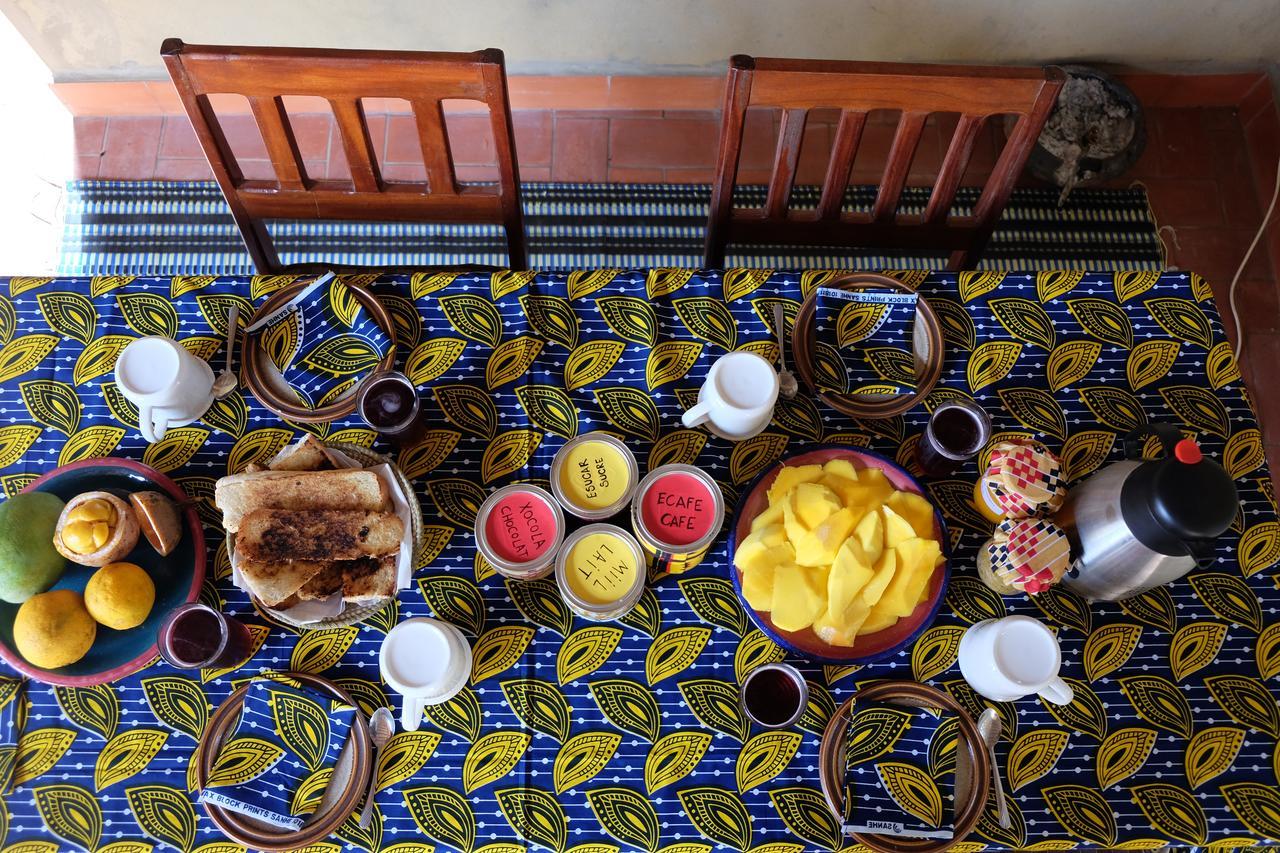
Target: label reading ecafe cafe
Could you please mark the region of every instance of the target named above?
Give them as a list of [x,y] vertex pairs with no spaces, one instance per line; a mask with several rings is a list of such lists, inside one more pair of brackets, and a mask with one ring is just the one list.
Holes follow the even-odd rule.
[[555,536],[555,515],[545,501],[528,493],[515,493],[503,499],[494,507],[486,521],[485,533],[489,544],[500,557],[513,563],[526,563],[537,559],[545,554]]
[[672,473],[657,480],[645,493],[642,504],[643,521],[649,533],[664,543],[675,546],[682,546],[695,542],[705,536],[713,522],[714,501],[705,484],[697,477],[684,473]]

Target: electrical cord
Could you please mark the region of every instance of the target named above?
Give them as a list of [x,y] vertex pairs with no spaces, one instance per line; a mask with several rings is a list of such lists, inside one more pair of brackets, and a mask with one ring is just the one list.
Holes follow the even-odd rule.
[[[1241,322],[1236,306],[1236,293],[1238,282],[1254,251],[1261,239],[1280,198],[1280,159],[1278,159],[1276,170],[1276,184],[1270,202],[1257,231],[1231,281],[1228,291],[1228,300],[1235,332],[1234,358],[1239,362],[1243,343]],[[1280,269],[1275,272],[1280,277]]]

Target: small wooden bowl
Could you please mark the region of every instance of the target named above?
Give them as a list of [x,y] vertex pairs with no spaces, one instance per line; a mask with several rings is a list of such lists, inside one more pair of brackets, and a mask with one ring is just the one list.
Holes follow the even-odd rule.
[[861,688],[837,708],[824,730],[819,753],[819,777],[825,799],[837,821],[843,825],[844,811],[844,760],[849,720],[856,701],[875,701],[921,708],[937,708],[953,713],[958,721],[954,832],[952,839],[919,839],[864,833],[852,833],[853,840],[879,853],[939,853],[963,841],[973,830],[986,808],[990,784],[991,768],[987,749],[977,730],[975,723],[962,706],[946,693],[925,684],[903,681],[884,681]]
[[[311,687],[324,691],[357,708],[346,744],[335,768],[331,789],[339,777],[339,771],[350,752],[350,771],[341,790],[327,790],[321,804],[300,830],[294,831],[276,827],[210,803],[202,804],[213,823],[231,840],[248,848],[270,852],[295,850],[316,844],[330,837],[355,810],[365,794],[373,768],[371,738],[367,723],[356,702],[346,691],[324,678],[306,673],[288,672],[283,673]],[[249,686],[247,682],[238,688],[215,710],[202,737],[195,757],[198,786],[203,789],[212,771],[218,752],[235,731]]]
[[[246,385],[256,398],[267,408],[282,418],[301,423],[321,423],[345,418],[356,409],[355,387],[339,399],[318,408],[308,408],[299,404],[296,396],[288,393],[287,388],[266,354],[256,333],[245,335],[242,358]],[[393,320],[390,314],[378,299],[364,287],[350,283],[348,286],[356,299],[375,321],[391,341],[391,347],[372,372],[393,369],[397,345]],[[313,282],[310,278],[294,282],[273,294],[256,312],[246,326],[280,308]]]
[[[940,321],[924,296],[918,298],[913,338],[917,387],[913,393],[889,395],[844,394],[820,389],[816,379],[814,360],[815,331],[814,326],[818,289],[814,288],[797,312],[792,332],[792,354],[798,374],[808,388],[829,406],[850,417],[867,419],[886,418],[901,414],[911,409],[931,392],[941,376],[944,358],[944,338]],[[913,288],[896,279],[884,275],[869,273],[858,273],[838,278],[822,287],[846,290],[860,290],[870,288],[887,288],[910,294],[917,292]]]

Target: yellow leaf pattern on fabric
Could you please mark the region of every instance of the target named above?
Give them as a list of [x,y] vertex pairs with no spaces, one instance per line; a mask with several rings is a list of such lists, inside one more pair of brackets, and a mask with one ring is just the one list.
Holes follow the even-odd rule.
[[233,294],[197,294],[196,299],[198,308],[216,337],[225,340],[227,336],[231,307],[236,306],[239,310],[237,326],[245,326],[254,313],[253,306],[245,297]]
[[[107,334],[97,338],[87,345],[77,358],[73,371],[73,384],[78,385],[113,371],[119,354],[134,338],[125,335]],[[10,363],[6,355],[12,343],[0,350],[0,375],[7,379],[13,377],[4,375],[5,367]],[[41,336],[48,338],[48,347],[43,354],[52,351],[57,339],[50,336]],[[34,366],[38,359],[26,369]]]
[[663,341],[656,345],[651,351],[646,362],[645,372],[647,387],[651,390],[682,378],[696,362],[703,349],[703,344],[689,341]]
[[606,787],[587,791],[587,800],[598,821],[605,832],[624,843],[636,846],[646,851],[656,851],[661,835],[659,819],[651,803],[640,794],[628,788]]
[[1229,808],[1249,830],[1271,840],[1280,840],[1280,793],[1274,786],[1248,782],[1223,785],[1221,793]]
[[1041,699],[1041,704],[1059,723],[1077,731],[1088,734],[1100,741],[1105,738],[1107,730],[1107,713],[1098,697],[1085,681],[1064,677],[1064,681],[1073,689],[1073,701],[1066,705],[1057,705]]
[[441,739],[438,733],[423,731],[403,731],[395,734],[379,754],[376,768],[377,790],[385,790],[411,778],[421,770],[434,753]]
[[208,786],[230,786],[242,784],[263,774],[285,756],[285,750],[277,744],[263,739],[246,736],[238,736],[220,750],[208,780]]
[[487,483],[517,472],[527,464],[541,442],[542,434],[534,430],[526,429],[510,430],[495,437],[486,448],[481,465],[481,478]]
[[1185,791],[1167,784],[1158,783],[1136,786],[1131,791],[1131,796],[1151,822],[1156,830],[1194,846],[1204,845],[1208,830],[1207,822],[1201,807],[1194,797]]
[[1186,424],[1204,432],[1210,433],[1225,439],[1230,431],[1229,416],[1220,400],[1209,390],[1195,386],[1161,387],[1160,394],[1170,409]]
[[570,300],[580,299],[602,288],[612,282],[617,276],[624,271],[620,268],[601,268],[593,270],[575,270],[567,276],[566,287]]
[[425,835],[467,853],[471,853],[475,837],[475,819],[466,801],[461,795],[449,788],[441,786],[427,786],[405,790],[403,796],[410,813],[421,832]]
[[326,709],[319,703],[307,697],[301,697],[281,692],[273,694],[270,701],[276,731],[290,751],[299,756],[309,770],[316,771],[324,760],[330,744],[330,728]]
[[543,349],[543,342],[534,337],[523,335],[505,341],[490,355],[485,369],[486,385],[492,391],[523,376]]
[[562,808],[550,794],[533,787],[498,790],[496,796],[503,816],[517,834],[557,852],[564,850],[567,833],[567,822]]
[[520,612],[530,621],[549,628],[566,637],[572,629],[574,615],[565,604],[553,578],[547,577],[531,581],[508,579],[503,582],[512,601]]
[[478,637],[483,633],[485,622],[485,607],[483,598],[478,588],[465,578],[446,575],[439,575],[419,580],[418,584],[424,598],[437,618],[449,622]]
[[738,691],[733,685],[711,679],[692,679],[679,683],[679,689],[685,703],[703,725],[731,736],[740,741],[745,741],[749,730],[749,723],[740,706]]
[[1206,372],[1212,387],[1220,390],[1228,385],[1241,379],[1240,368],[1229,342],[1224,340],[1217,343],[1212,347],[1206,357]]
[[1198,788],[1207,781],[1227,771],[1233,764],[1245,740],[1245,730],[1222,726],[1216,726],[1201,730],[1192,737],[1186,749],[1184,764],[1184,770],[1193,790]]
[[1055,391],[1060,391],[1088,376],[1093,369],[1103,346],[1095,341],[1069,341],[1057,347],[1051,354],[1048,361],[1047,374],[1050,386]]
[[1159,279],[1159,273],[1154,271],[1128,271],[1124,272],[1116,272],[1114,280],[1114,289],[1117,300],[1123,303],[1151,289]]
[[941,794],[934,780],[925,772],[911,765],[900,762],[882,761],[875,766],[884,789],[899,807],[933,827],[939,827],[943,814],[943,803]]
[[17,787],[39,777],[50,770],[66,753],[77,738],[76,730],[50,727],[24,732],[19,740],[11,785]]
[[128,804],[139,826],[146,834],[162,843],[169,844],[186,851],[193,845],[196,831],[196,817],[194,808],[185,794],[172,789],[159,786],[141,786],[125,790]]
[[457,384],[453,385],[433,387],[432,392],[438,405],[448,421],[458,428],[490,441],[496,433],[498,417],[492,395],[473,385]]
[[430,383],[444,375],[458,360],[466,348],[467,342],[461,338],[434,337],[415,346],[407,358],[404,369],[406,374],[415,385]]
[[456,447],[461,439],[461,433],[451,430],[436,429],[425,432],[420,440],[410,447],[401,451],[398,458],[398,465],[406,477],[411,480],[418,480],[433,471],[446,460]]
[[916,681],[923,682],[928,681],[948,670],[957,661],[960,640],[966,629],[956,626],[936,626],[926,631],[913,646],[911,652],[911,662],[913,675]]
[[1171,642],[1169,655],[1171,667],[1175,680],[1180,681],[1189,675],[1209,665],[1216,657],[1227,635],[1227,629],[1225,625],[1215,622],[1196,622],[1184,626],[1177,631]]
[[785,650],[759,630],[751,630],[739,643],[734,658],[735,678],[740,682],[753,670],[762,664],[781,662],[786,656]]
[[788,436],[776,433],[765,432],[750,438],[736,443],[730,455],[729,470],[730,477],[735,484],[742,484],[752,479],[767,467],[781,458],[790,440]]
[[680,802],[696,829],[707,838],[719,844],[742,851],[749,849],[752,836],[752,819],[741,799],[729,791],[720,788],[702,787],[682,790],[678,793]]
[[1084,663],[1087,676],[1090,681],[1095,681],[1121,668],[1137,648],[1140,642],[1143,631],[1141,626],[1122,623],[1113,623],[1094,631],[1087,639],[1084,649]]
[[[651,268],[646,274],[646,292],[649,299],[653,300],[674,293],[685,285],[693,277],[693,271],[688,269],[672,268]],[[727,276],[733,271],[726,271]]]
[[472,742],[480,737],[482,714],[477,695],[469,688],[465,688],[446,702],[426,706],[425,716],[436,726],[459,735]]
[[[120,707],[118,698],[108,685],[94,685],[78,687],[57,686],[54,691],[59,706],[66,717],[78,727],[99,735],[105,740],[109,740],[115,733],[120,718]],[[4,707],[5,701],[0,701],[0,707]]]
[[987,305],[1001,325],[1016,339],[1028,344],[1032,344],[1046,350],[1054,350],[1056,339],[1053,322],[1041,306],[1030,300],[1019,298],[999,298],[990,300]]
[[557,656],[556,666],[559,683],[563,685],[577,680],[593,672],[604,665],[617,647],[623,635],[622,630],[616,627],[600,625],[580,629],[569,636],[562,645]]
[[793,398],[778,397],[774,411],[774,423],[797,436],[816,442],[821,439],[823,427],[822,417],[813,400],[805,396],[798,395]]
[[673,628],[661,633],[650,646],[645,657],[645,672],[649,685],[655,684],[682,671],[692,665],[711,637],[711,628],[699,627]]
[[1135,395],[1121,388],[1112,386],[1097,386],[1077,390],[1081,399],[1100,423],[1120,433],[1126,433],[1146,423],[1147,417],[1141,403]]
[[458,527],[463,528],[473,527],[478,510],[485,498],[485,491],[472,481],[452,478],[443,480],[432,480],[427,483],[427,493],[443,517]]
[[594,303],[612,332],[624,339],[648,347],[655,346],[657,337],[657,319],[651,306],[643,300],[633,297],[617,295],[601,297]]
[[1115,439],[1114,433],[1097,430],[1076,432],[1068,437],[1063,446],[1060,456],[1063,466],[1064,475],[1068,482],[1075,482],[1094,472],[1107,460]]
[[727,303],[744,298],[755,291],[768,280],[771,270],[765,270],[734,268],[725,271],[722,283],[723,300]]
[[652,692],[635,682],[619,679],[605,679],[589,682],[588,686],[592,696],[607,720],[616,727],[640,736],[651,742],[657,741],[660,724],[660,714]]
[[593,394],[598,405],[610,422],[620,430],[650,441],[657,440],[660,424],[660,416],[656,405],[650,395],[637,388],[626,386],[617,386],[594,390]]
[[153,335],[176,338],[179,324],[177,313],[170,301],[156,294],[143,292],[139,293],[118,294],[116,299],[119,310],[127,325],[141,336]]
[[677,429],[669,432],[657,439],[649,453],[648,469],[652,470],[662,465],[675,463],[686,464],[694,464],[707,443],[707,434],[700,430]]
[[673,300],[673,305],[679,317],[692,335],[727,350],[734,350],[737,340],[737,325],[725,304],[709,297],[691,297]]
[[525,725],[550,736],[563,743],[569,738],[570,724],[570,708],[566,699],[552,684],[533,678],[523,678],[502,682],[501,688],[508,704]]
[[1068,309],[1086,331],[1094,338],[1127,349],[1133,347],[1133,328],[1123,309],[1113,302],[1094,298],[1083,298],[1068,301],[1067,305]]
[[439,304],[447,320],[454,329],[465,337],[493,348],[497,347],[501,340],[503,327],[501,318],[493,303],[481,297],[470,294],[457,294],[440,297]]
[[774,778],[785,770],[800,748],[802,737],[798,732],[764,732],[753,737],[742,746],[736,763],[735,774],[739,793],[756,788]]
[[[0,348],[0,384],[33,370],[57,347],[58,338],[52,335],[36,334],[13,339]],[[77,379],[75,384],[80,384],[81,380]],[[115,363],[112,357],[112,368]]]
[[651,747],[645,760],[644,775],[646,789],[650,795],[685,778],[694,770],[711,745],[713,736],[706,732],[675,732],[661,738]]
[[1269,734],[1274,738],[1280,738],[1280,711],[1274,698],[1262,683],[1254,679],[1232,674],[1207,675],[1204,682],[1215,702],[1238,724]]
[[1262,466],[1266,462],[1261,431],[1255,428],[1249,428],[1235,433],[1229,438],[1222,454],[1221,463],[1233,479],[1238,479]]
[[1181,345],[1176,341],[1155,339],[1144,341],[1133,348],[1126,362],[1126,374],[1130,386],[1136,391],[1166,376],[1176,361]]
[[14,424],[0,428],[0,466],[7,467],[18,462],[40,436],[42,430],[36,426],[25,424]]
[[1137,773],[1146,763],[1156,742],[1157,732],[1143,728],[1126,728],[1111,733],[1103,742],[1097,751],[1096,770],[1099,787],[1104,790]]
[[464,790],[468,793],[505,777],[514,769],[530,743],[531,734],[515,731],[494,731],[485,735],[473,744],[468,752],[462,768],[462,779]]
[[380,363],[381,355],[368,340],[352,335],[328,338],[310,349],[302,359],[302,364],[324,373],[340,376],[363,373],[373,369]]
[[572,351],[578,344],[579,332],[577,316],[569,302],[561,297],[537,294],[525,294],[518,299],[532,329],[548,341],[557,343]]
[[[915,361],[913,355],[894,347],[869,347],[862,350],[865,357],[879,377],[887,382],[913,386],[916,380]],[[860,393],[874,393],[875,385],[865,387]]]
[[812,789],[795,787],[771,790],[769,796],[777,812],[792,833],[830,851],[840,849],[842,839],[839,823],[830,810],[821,794]]
[[1035,388],[1013,388],[998,390],[998,396],[1004,406],[1018,421],[1029,429],[1044,433],[1060,440],[1065,439],[1067,431],[1062,409],[1048,392]]
[[964,302],[971,302],[979,297],[996,289],[1004,279],[1005,273],[996,271],[970,271],[959,273],[957,277],[960,296]]
[[514,389],[517,398],[532,422],[545,431],[556,434],[566,439],[575,438],[578,432],[578,412],[569,396],[561,389],[549,386],[525,385]]
[[556,793],[561,794],[595,778],[607,765],[621,741],[621,735],[611,732],[582,732],[566,741],[556,756],[553,768],[553,779]]
[[583,343],[574,349],[567,358],[564,369],[564,375],[567,391],[573,391],[598,381],[608,374],[626,349],[626,345],[622,341],[610,340],[595,340]]
[[1264,679],[1270,679],[1280,674],[1280,622],[1268,626],[1258,638],[1255,655],[1260,676]]
[[1113,846],[1116,839],[1116,823],[1111,809],[1097,791],[1077,784],[1045,787],[1042,792],[1051,813],[1068,832],[1094,844],[1105,847]]
[[910,725],[911,715],[909,711],[885,707],[873,707],[860,711],[849,728],[846,744],[845,764],[849,765],[873,761],[889,751]]
[[[1245,582],[1233,576],[1217,573],[1202,573],[1189,576],[1187,580],[1195,594],[1212,613],[1222,619],[1248,628],[1257,633],[1262,628],[1262,612],[1257,597]],[[1242,556],[1248,553],[1243,550],[1244,541],[1250,535],[1248,531],[1242,539]]]
[[180,427],[168,430],[162,439],[149,445],[143,453],[143,463],[164,472],[177,470],[189,462],[199,450],[209,435],[209,431],[198,427]]
[[86,790],[70,785],[52,785],[35,788],[33,792],[36,808],[45,827],[56,836],[90,851],[96,850],[103,830],[103,817],[97,800]]
[[81,294],[69,292],[51,292],[38,294],[37,300],[40,310],[50,328],[66,336],[87,345],[91,341],[98,322],[98,316],[92,302]]
[[1080,271],[1037,271],[1036,276],[1036,283],[1037,295],[1041,302],[1045,303],[1056,300],[1069,293],[1083,280],[1084,272]]
[[841,308],[836,320],[836,340],[840,347],[848,347],[873,335],[883,324],[888,316],[890,306],[886,304],[850,302]]
[[470,683],[475,684],[506,671],[517,663],[533,639],[535,629],[529,626],[512,625],[493,628],[481,635],[473,646],[473,661]]
[[1139,716],[1151,724],[1184,738],[1190,738],[1192,730],[1192,721],[1190,708],[1184,695],[1167,680],[1158,676],[1132,676],[1119,679],[1121,689]]
[[94,777],[95,788],[99,791],[131,777],[144,770],[165,744],[169,734],[160,730],[137,727],[124,732],[110,739],[102,749],[95,762]]
[[354,642],[359,632],[357,625],[329,629],[310,631],[300,637],[290,656],[289,669],[293,671],[315,673],[323,672],[337,664]]
[[1212,343],[1212,331],[1207,318],[1193,301],[1175,298],[1158,298],[1144,301],[1144,305],[1159,325],[1170,335],[1181,340],[1192,343],[1208,349]]
[[[1237,550],[1237,555],[1241,570],[1245,577],[1249,577],[1274,566],[1280,559],[1280,523],[1270,521],[1256,524],[1246,529],[1241,537]],[[1250,624],[1256,628],[1256,620],[1245,624]]]
[[293,437],[292,430],[278,428],[263,428],[248,433],[236,441],[228,456],[228,473],[241,473],[250,463],[264,465],[289,444]]
[[945,342],[961,350],[970,351],[975,348],[977,334],[973,320],[962,306],[948,299],[931,297],[928,302],[942,325]]
[[703,577],[681,579],[677,584],[691,609],[705,622],[722,627],[739,636],[745,634],[747,627],[747,616],[732,588],[731,583],[721,578]]
[[1052,729],[1040,729],[1021,735],[1009,750],[1007,762],[1008,782],[1010,791],[1016,791],[1051,772],[1066,749],[1070,739],[1070,732]]

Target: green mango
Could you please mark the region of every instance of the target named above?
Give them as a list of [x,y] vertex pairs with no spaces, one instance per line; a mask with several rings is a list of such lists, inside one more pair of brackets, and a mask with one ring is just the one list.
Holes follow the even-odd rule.
[[53,542],[58,520],[65,505],[57,496],[46,492],[26,492],[15,496],[0,504],[0,600],[18,604],[51,587],[62,577],[68,561],[55,549]]

